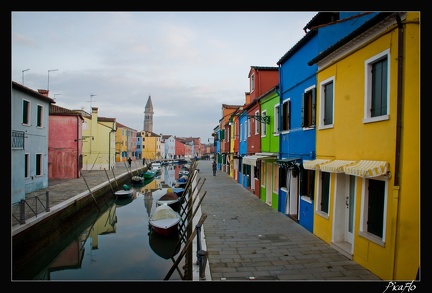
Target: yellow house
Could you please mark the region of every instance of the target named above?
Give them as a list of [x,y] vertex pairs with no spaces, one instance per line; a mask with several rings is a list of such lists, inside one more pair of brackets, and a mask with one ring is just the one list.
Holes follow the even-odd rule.
[[304,168],[316,170],[315,185],[314,234],[384,280],[415,280],[420,268],[420,113],[420,67],[419,28],[420,16],[418,12],[390,12],[378,14],[354,32],[310,61],[309,66],[316,63],[318,67],[317,80],[318,89],[317,104],[316,160],[304,162]]
[[161,142],[161,135],[148,131],[141,131],[142,141],[142,158],[144,158],[151,161],[158,160],[162,159]]
[[91,115],[82,111],[84,121],[82,125],[82,134],[83,148],[82,152],[83,158],[83,163],[82,170],[101,170],[105,169],[109,170],[115,166],[115,143],[116,119],[112,118],[98,117],[98,108],[93,106]]
[[116,162],[123,162],[127,161],[129,157],[133,160],[137,159],[136,158],[136,137],[137,131],[118,122],[117,121],[116,142]]

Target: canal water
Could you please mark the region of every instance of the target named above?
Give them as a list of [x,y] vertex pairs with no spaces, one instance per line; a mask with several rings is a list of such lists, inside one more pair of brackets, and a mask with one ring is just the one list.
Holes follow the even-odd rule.
[[168,280],[182,280],[184,260],[181,260],[176,267],[175,262],[185,245],[185,238],[181,237],[181,232],[168,237],[161,236],[151,231],[149,227],[149,219],[156,207],[157,200],[167,192],[173,185],[175,179],[179,177],[179,172],[182,165],[162,166],[161,175],[144,185],[137,186],[131,185],[134,190],[134,196],[129,199],[116,199],[109,203],[106,211],[102,212],[86,227],[82,227],[82,233],[71,241],[59,243],[55,250],[61,252],[48,260],[41,257],[34,258],[36,263],[29,264],[27,272],[18,272],[19,279],[34,280],[77,281],[147,281],[155,281],[164,280],[170,271]]

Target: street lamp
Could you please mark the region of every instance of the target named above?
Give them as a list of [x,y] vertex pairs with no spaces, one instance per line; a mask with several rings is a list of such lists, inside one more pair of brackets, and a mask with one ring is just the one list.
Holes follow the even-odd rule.
[[29,70],[31,69],[24,69],[26,70],[22,70],[22,83],[24,86],[24,72],[28,71]]
[[48,70],[48,84],[47,89],[49,92],[49,73],[53,71],[58,71],[58,69],[51,69],[53,70]]

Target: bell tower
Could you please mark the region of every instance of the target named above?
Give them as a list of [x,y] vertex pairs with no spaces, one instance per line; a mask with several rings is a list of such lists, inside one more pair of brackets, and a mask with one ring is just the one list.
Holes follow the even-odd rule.
[[144,126],[143,130],[149,132],[153,132],[153,113],[154,115],[152,101],[151,99],[151,95],[149,95],[145,108],[144,115]]

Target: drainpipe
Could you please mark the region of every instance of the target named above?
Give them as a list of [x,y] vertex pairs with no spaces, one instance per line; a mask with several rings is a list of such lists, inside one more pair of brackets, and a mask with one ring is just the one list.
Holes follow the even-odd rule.
[[400,13],[396,13],[396,19],[398,26],[398,61],[397,94],[397,114],[396,145],[395,170],[394,186],[399,186],[400,166],[400,153],[402,121],[402,101],[403,95],[402,91],[403,79],[403,74],[404,42],[403,44],[404,31],[403,24],[400,17]]
[[397,115],[396,140],[395,163],[393,191],[393,198],[396,206],[395,209],[395,218],[394,241],[394,245],[392,273],[392,279],[395,279],[395,275],[397,252],[397,228],[399,225],[399,202],[400,188],[399,184],[400,170],[400,156],[401,140],[402,118],[402,102],[403,94],[402,90],[403,80],[403,66],[404,50],[403,52],[404,44],[404,30],[402,21],[399,13],[396,13],[395,16],[397,22],[398,32],[398,55],[397,59],[398,64],[397,75]]

